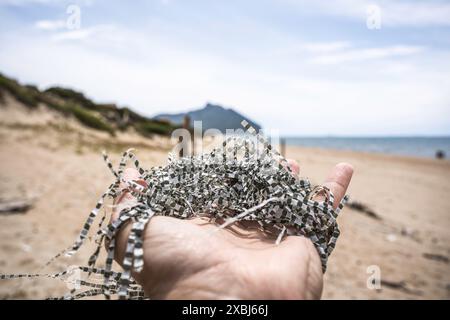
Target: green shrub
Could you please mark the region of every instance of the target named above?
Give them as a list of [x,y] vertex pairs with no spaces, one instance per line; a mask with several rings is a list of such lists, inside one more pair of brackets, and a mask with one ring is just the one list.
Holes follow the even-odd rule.
[[73,115],[83,124],[91,128],[99,130],[109,132],[111,135],[115,135],[114,130],[112,126],[111,126],[93,112],[85,109],[77,105],[70,105],[69,107]]
[[64,88],[60,87],[52,87],[44,91],[47,93],[53,94],[53,95],[80,105],[86,108],[90,109],[95,110],[96,106],[96,104],[91,100],[84,96],[84,94],[71,89]]
[[0,86],[8,91],[13,91],[17,90],[17,86],[18,86],[17,82],[4,76],[1,73],[0,75]]
[[31,93],[27,90],[23,90],[23,88],[19,88],[21,89],[17,92],[16,99],[29,107],[31,107],[33,108],[37,106],[38,102],[38,100],[35,94]]
[[27,106],[32,108],[36,107],[39,101],[38,97],[40,93],[38,89],[36,88],[24,87],[20,85],[17,81],[8,78],[0,74],[0,87],[4,89],[14,96],[17,100],[21,102]]
[[3,76],[0,72],[0,103],[4,97],[4,93],[9,92],[19,101],[30,107],[36,107],[40,101],[52,109],[67,116],[73,115],[79,122],[86,126],[94,129],[108,132],[112,135],[115,135],[115,127],[123,131],[133,126],[142,136],[152,136],[153,134],[166,135],[170,135],[174,129],[179,128],[169,122],[151,119],[145,117],[127,108],[120,108],[114,104],[97,104],[91,100],[84,96],[84,94],[70,89],[59,87],[52,87],[42,92],[35,86],[31,85],[22,86],[16,80]]
[[35,94],[39,94],[40,92],[38,88],[36,87],[38,86],[32,85],[25,85],[24,87],[29,90],[35,93]]
[[62,113],[67,116],[72,114],[72,110],[71,109],[65,102],[61,102],[57,99],[54,98],[50,96],[45,93],[42,93],[39,98],[41,102],[45,104],[50,108],[61,113]]
[[135,126],[136,130],[141,134],[145,136],[151,136],[152,134],[169,135],[171,134],[174,129],[176,129],[176,127],[175,127],[170,124],[152,120],[146,120],[148,121],[136,123]]

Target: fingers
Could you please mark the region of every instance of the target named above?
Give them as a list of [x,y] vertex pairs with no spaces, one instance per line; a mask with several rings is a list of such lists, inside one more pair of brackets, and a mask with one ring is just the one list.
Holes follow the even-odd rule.
[[[117,219],[120,212],[125,208],[130,207],[136,204],[136,198],[127,190],[128,186],[125,182],[121,182],[119,188],[123,190],[122,194],[117,197],[114,202],[115,206],[113,211],[112,220]],[[123,180],[128,181],[133,181],[142,185],[145,186],[145,181],[140,179],[140,174],[136,169],[132,168],[126,168],[122,176]]]
[[300,167],[297,161],[292,159],[287,159],[288,164],[290,168],[294,174],[294,175],[298,176],[300,172]]
[[[123,190],[121,194],[115,199],[114,203],[115,205],[112,214],[111,220],[113,221],[118,218],[120,213],[123,209],[132,207],[137,204],[137,199],[131,194],[127,188],[129,187],[125,182],[121,182],[119,188]],[[122,264],[127,243],[129,234],[132,226],[128,223],[120,229],[116,235],[116,239],[115,258],[118,263]],[[135,169],[131,168],[127,168],[124,172],[122,176],[123,180],[128,181],[132,181],[141,185],[146,186],[145,180],[140,179],[140,173]]]
[[323,185],[329,188],[333,194],[335,199],[333,204],[334,208],[336,208],[346,193],[348,187],[352,177],[354,171],[353,166],[347,163],[338,163],[333,169],[328,177],[325,181]]
[[[328,177],[325,181],[323,185],[329,188],[333,194],[335,199],[333,206],[336,208],[346,193],[348,187],[353,174],[354,169],[351,164],[345,163],[338,163],[333,169]],[[288,164],[293,173],[298,176],[300,172],[300,167],[297,161],[291,159],[287,159]]]

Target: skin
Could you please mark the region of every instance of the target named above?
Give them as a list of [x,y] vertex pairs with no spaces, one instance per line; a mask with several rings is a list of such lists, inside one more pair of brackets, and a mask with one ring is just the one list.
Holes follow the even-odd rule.
[[[268,237],[260,231],[239,226],[217,230],[216,225],[210,223],[205,219],[198,218],[183,220],[170,217],[156,216],[150,220],[145,230],[143,247],[144,251],[144,269],[139,273],[133,273],[133,277],[141,284],[147,296],[153,299],[319,299],[322,293],[323,277],[320,260],[315,248],[309,239],[299,236],[287,236],[278,246],[274,244],[274,239]],[[324,185],[329,187],[335,196],[335,207],[345,194],[353,173],[352,165],[341,163],[333,168]],[[131,225],[126,225],[117,235],[116,261],[120,264],[123,260],[126,244]],[[112,219],[116,219],[123,208],[133,206],[137,200],[125,190],[118,200]],[[127,169],[124,174],[125,180],[133,180],[145,185],[135,169]],[[297,162],[289,159],[289,164],[294,174],[299,174],[300,168]]]

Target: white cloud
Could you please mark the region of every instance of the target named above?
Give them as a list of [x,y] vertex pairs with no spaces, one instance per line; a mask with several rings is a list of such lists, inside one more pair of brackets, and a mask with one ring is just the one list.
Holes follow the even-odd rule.
[[376,5],[380,7],[381,11],[381,18],[382,26],[390,26],[394,27],[403,26],[450,26],[450,4],[448,1],[430,0],[408,0],[404,1],[382,0],[336,0],[332,1],[326,0],[317,0],[313,1],[299,0],[287,0],[300,10],[304,10],[337,16],[345,17],[365,22],[367,18],[367,8],[372,5]]
[[312,63],[321,64],[336,64],[346,62],[354,62],[370,60],[377,59],[382,59],[394,57],[405,56],[416,54],[424,50],[424,48],[417,46],[399,46],[394,46],[378,48],[358,49],[353,50],[349,50],[342,52],[331,54],[321,55],[310,60]]
[[62,29],[66,27],[66,21],[62,20],[40,20],[35,23],[35,26],[37,29],[44,30],[52,31]]
[[450,3],[441,1],[431,1],[417,1],[401,2],[385,1],[381,2],[381,6],[383,23],[394,26],[450,26]]
[[336,41],[332,42],[323,42],[307,43],[303,45],[303,48],[308,51],[314,53],[325,53],[339,51],[351,47],[350,43],[346,41]]
[[[106,45],[110,45],[115,42],[121,42],[124,38],[123,32],[121,34],[114,25],[98,25],[90,27],[85,27],[72,30],[68,29],[64,21],[62,20],[57,20],[55,21],[43,21],[36,24],[37,28],[42,30],[55,31],[50,35],[50,39],[56,42],[61,41],[84,41],[91,40],[91,42],[103,42],[107,41]],[[59,30],[64,29],[64,32]]]
[[85,6],[90,6],[96,1],[94,0],[1,0],[0,2],[0,6],[2,5],[19,6],[40,5],[52,5],[52,6],[56,5],[61,6],[59,5],[65,6],[71,4],[75,4]]
[[341,52],[352,47],[352,43],[348,41],[334,41],[312,42],[299,42],[294,39],[284,38],[286,39],[281,40],[282,46],[272,47],[258,54],[263,55],[270,57],[274,59],[285,59],[289,57],[308,57],[312,55],[327,54]]
[[56,0],[2,0],[0,3],[0,5],[6,5],[21,6],[33,4],[46,4],[55,3],[58,1]]
[[84,28],[86,29],[81,29],[63,32],[58,33],[52,36],[52,39],[56,41],[77,40],[81,40],[86,39],[91,36],[94,30],[89,28]]

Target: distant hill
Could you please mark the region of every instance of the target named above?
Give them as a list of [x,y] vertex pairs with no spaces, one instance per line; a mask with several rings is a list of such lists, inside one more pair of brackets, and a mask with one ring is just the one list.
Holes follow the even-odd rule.
[[185,113],[169,114],[160,114],[155,117],[156,119],[169,121],[174,124],[181,125],[185,116],[186,115],[190,117],[191,125],[192,127],[194,121],[202,121],[202,125],[203,131],[213,128],[218,129],[224,133],[226,129],[243,129],[240,121],[245,120],[255,128],[260,131],[261,127],[253,121],[245,117],[234,110],[229,108],[225,108],[221,106],[208,103],[204,108]]

